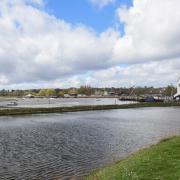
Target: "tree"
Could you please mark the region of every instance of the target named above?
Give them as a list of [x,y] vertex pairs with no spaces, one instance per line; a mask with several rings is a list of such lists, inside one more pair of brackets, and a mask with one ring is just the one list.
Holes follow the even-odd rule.
[[90,95],[94,94],[94,89],[89,86],[82,86],[78,89],[78,93],[81,94]]
[[53,89],[41,89],[38,94],[40,96],[48,97],[55,96],[56,95],[56,91]]
[[47,89],[46,92],[46,96],[49,97],[56,96],[56,91],[53,89]]
[[170,85],[168,85],[165,89],[163,94],[167,96],[173,96],[175,94],[176,90],[176,88],[174,86]]

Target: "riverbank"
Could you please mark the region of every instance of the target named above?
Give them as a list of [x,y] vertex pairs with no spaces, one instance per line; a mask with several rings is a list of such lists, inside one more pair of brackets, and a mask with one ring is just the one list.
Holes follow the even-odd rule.
[[146,149],[140,150],[140,151],[117,163],[109,167],[100,170],[85,178],[85,180],[129,180],[141,180],[139,179],[148,180],[160,179],[167,180],[179,180],[180,178],[180,137],[172,137],[174,138],[166,139],[162,140],[159,144],[151,146],[151,147]]
[[178,102],[171,102],[167,103],[138,103],[132,104],[114,105],[93,105],[81,106],[63,107],[58,107],[40,108],[4,108],[0,109],[0,116],[17,115],[24,115],[33,114],[50,113],[63,113],[68,112],[87,111],[101,110],[120,109],[136,108],[155,107],[173,107],[171,106],[177,107],[179,106],[180,108],[180,103]]

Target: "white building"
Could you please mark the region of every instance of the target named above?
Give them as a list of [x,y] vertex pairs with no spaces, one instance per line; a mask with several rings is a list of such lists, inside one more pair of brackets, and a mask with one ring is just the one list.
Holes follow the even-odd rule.
[[105,90],[103,95],[105,96],[108,96],[108,92],[106,91]]
[[174,98],[179,99],[180,97],[180,76],[177,82],[177,92],[174,96]]
[[33,94],[29,94],[24,97],[28,98],[34,98],[34,95]]
[[66,98],[69,98],[71,96],[68,94],[64,94],[65,99]]

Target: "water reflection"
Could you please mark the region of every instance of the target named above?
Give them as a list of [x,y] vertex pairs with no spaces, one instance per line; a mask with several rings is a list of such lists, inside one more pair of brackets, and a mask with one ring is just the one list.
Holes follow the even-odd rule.
[[144,108],[140,109],[117,110],[103,111],[81,112],[62,114],[39,115],[12,117],[0,117],[0,175],[1,179],[40,179],[73,178],[78,179],[96,168],[120,159],[140,148],[156,142],[162,137],[176,134],[180,134],[180,124],[179,120],[180,112],[179,108]]

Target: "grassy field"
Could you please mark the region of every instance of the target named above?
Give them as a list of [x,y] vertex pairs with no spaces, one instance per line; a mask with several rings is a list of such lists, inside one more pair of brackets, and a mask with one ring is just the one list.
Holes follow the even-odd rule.
[[17,115],[37,114],[46,113],[62,113],[67,112],[86,111],[101,110],[120,109],[136,108],[149,107],[164,107],[179,106],[180,108],[180,102],[171,102],[169,103],[142,103],[132,104],[114,105],[94,105],[82,106],[64,107],[43,108],[10,108],[8,109],[4,108],[0,109],[0,116]]
[[149,148],[141,150],[125,159],[109,167],[107,167],[91,174],[90,176],[85,178],[85,180],[180,180],[180,137],[172,137],[174,138],[166,139],[162,140],[159,144],[152,146]]

